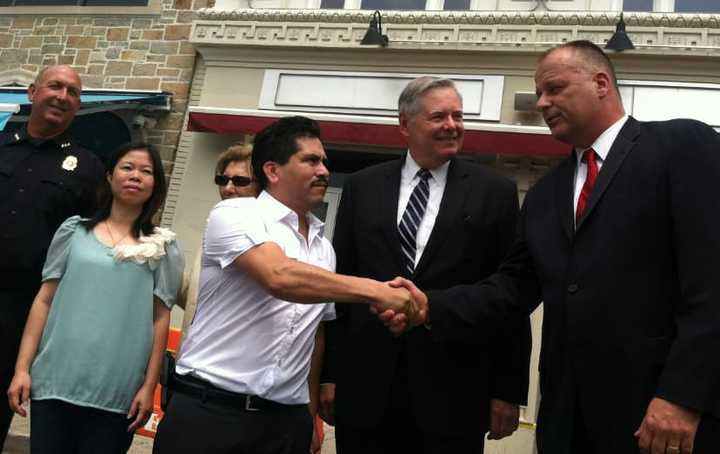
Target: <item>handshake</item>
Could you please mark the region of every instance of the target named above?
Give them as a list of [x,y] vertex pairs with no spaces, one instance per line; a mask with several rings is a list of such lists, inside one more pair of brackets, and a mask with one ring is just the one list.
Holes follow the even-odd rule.
[[370,307],[370,311],[377,316],[394,335],[399,335],[413,327],[427,323],[428,319],[428,297],[410,281],[401,277],[397,277],[391,281],[386,282]]

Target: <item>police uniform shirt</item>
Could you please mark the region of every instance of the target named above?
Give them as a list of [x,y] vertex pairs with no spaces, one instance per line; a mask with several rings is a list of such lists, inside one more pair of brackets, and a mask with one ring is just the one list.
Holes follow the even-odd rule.
[[65,133],[51,139],[33,139],[24,129],[15,133],[0,134],[0,250],[4,251],[0,256],[0,271],[3,275],[4,287],[25,288],[29,286],[39,286],[41,270],[49,244],[56,230],[63,221],[73,215],[89,216],[94,212],[96,204],[95,194],[98,186],[105,173],[105,167],[94,154],[78,145]]

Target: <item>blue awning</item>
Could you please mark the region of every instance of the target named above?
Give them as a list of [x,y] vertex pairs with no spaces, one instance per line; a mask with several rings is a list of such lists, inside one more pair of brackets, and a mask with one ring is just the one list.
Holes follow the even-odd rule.
[[[171,94],[166,92],[154,91],[111,90],[93,89],[84,89],[81,96],[81,108],[77,115],[82,115],[105,111],[125,109],[140,110],[150,110],[171,111]],[[0,87],[0,104],[15,105],[19,106],[19,111],[10,119],[14,121],[25,121],[30,112],[31,104],[27,97],[27,87]],[[7,112],[0,110],[0,130],[2,130],[9,118],[5,118]]]
[[15,103],[0,103],[0,131],[2,131],[7,123],[11,116],[16,113],[20,110],[20,106]]

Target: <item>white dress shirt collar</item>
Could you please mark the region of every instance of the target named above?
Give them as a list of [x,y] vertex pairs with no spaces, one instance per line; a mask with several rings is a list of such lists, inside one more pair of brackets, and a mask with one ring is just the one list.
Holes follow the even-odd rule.
[[[285,223],[293,228],[297,233],[299,230],[299,218],[296,212],[291,209],[278,200],[264,189],[257,198],[264,204],[267,215],[271,220]],[[308,231],[308,243],[311,243],[318,235],[322,235],[324,231],[324,223],[309,211],[306,215],[309,228]]]
[[[405,181],[412,182],[417,177],[417,173],[421,168],[413,158],[410,152],[408,151],[402,170],[401,181]],[[450,162],[449,160],[440,166],[434,169],[428,169],[433,179],[439,186],[444,188],[447,179],[447,175]]]
[[[589,148],[594,150],[597,156],[596,163],[599,171],[601,170],[610,150],[620,131],[628,119],[628,115],[623,115],[620,119],[604,131]],[[575,176],[575,185],[573,193],[573,212],[576,213],[579,198],[587,176],[587,164],[582,161],[583,154],[588,148],[575,148],[576,159]]]
[[628,115],[625,114],[616,122],[605,130],[595,141],[589,148],[575,148],[576,157],[578,165],[581,162],[584,151],[591,147],[600,159],[600,163],[605,161],[610,150],[620,131],[628,119]]

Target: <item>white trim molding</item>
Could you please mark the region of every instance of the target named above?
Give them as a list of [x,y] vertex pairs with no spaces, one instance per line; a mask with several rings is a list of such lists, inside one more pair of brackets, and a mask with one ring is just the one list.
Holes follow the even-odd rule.
[[[385,11],[383,15],[384,32],[389,38],[389,49],[449,49],[467,51],[480,50],[537,52],[571,40],[587,39],[603,46],[614,33],[619,14],[612,12],[507,12]],[[200,19],[193,23],[191,41],[199,46],[210,45],[305,47],[368,48],[360,45],[370,20],[371,12],[360,10],[287,10],[245,9],[226,11],[204,9],[199,12]],[[637,48],[628,53],[694,55],[720,55],[720,14],[630,13],[624,16],[628,33]]]
[[[619,18],[620,11],[550,11],[546,10],[526,11],[434,11],[425,10],[398,11],[382,11],[383,26],[394,24],[460,24],[493,25],[501,24],[563,26],[569,25],[590,26],[615,26]],[[198,19],[203,20],[228,21],[293,22],[362,23],[367,27],[373,14],[372,10],[346,9],[260,9],[248,8],[228,9],[204,8],[198,10]],[[657,12],[624,12],[623,17],[628,27],[720,28],[720,14]]]
[[[299,110],[305,112],[343,113],[380,116],[397,114],[397,99],[407,83],[416,78],[428,74],[317,71],[299,70],[266,70],[258,107],[262,109],[275,110]],[[504,80],[503,76],[450,75],[433,75],[439,77],[445,77],[453,80],[463,99],[464,119],[469,120],[500,121]]]

